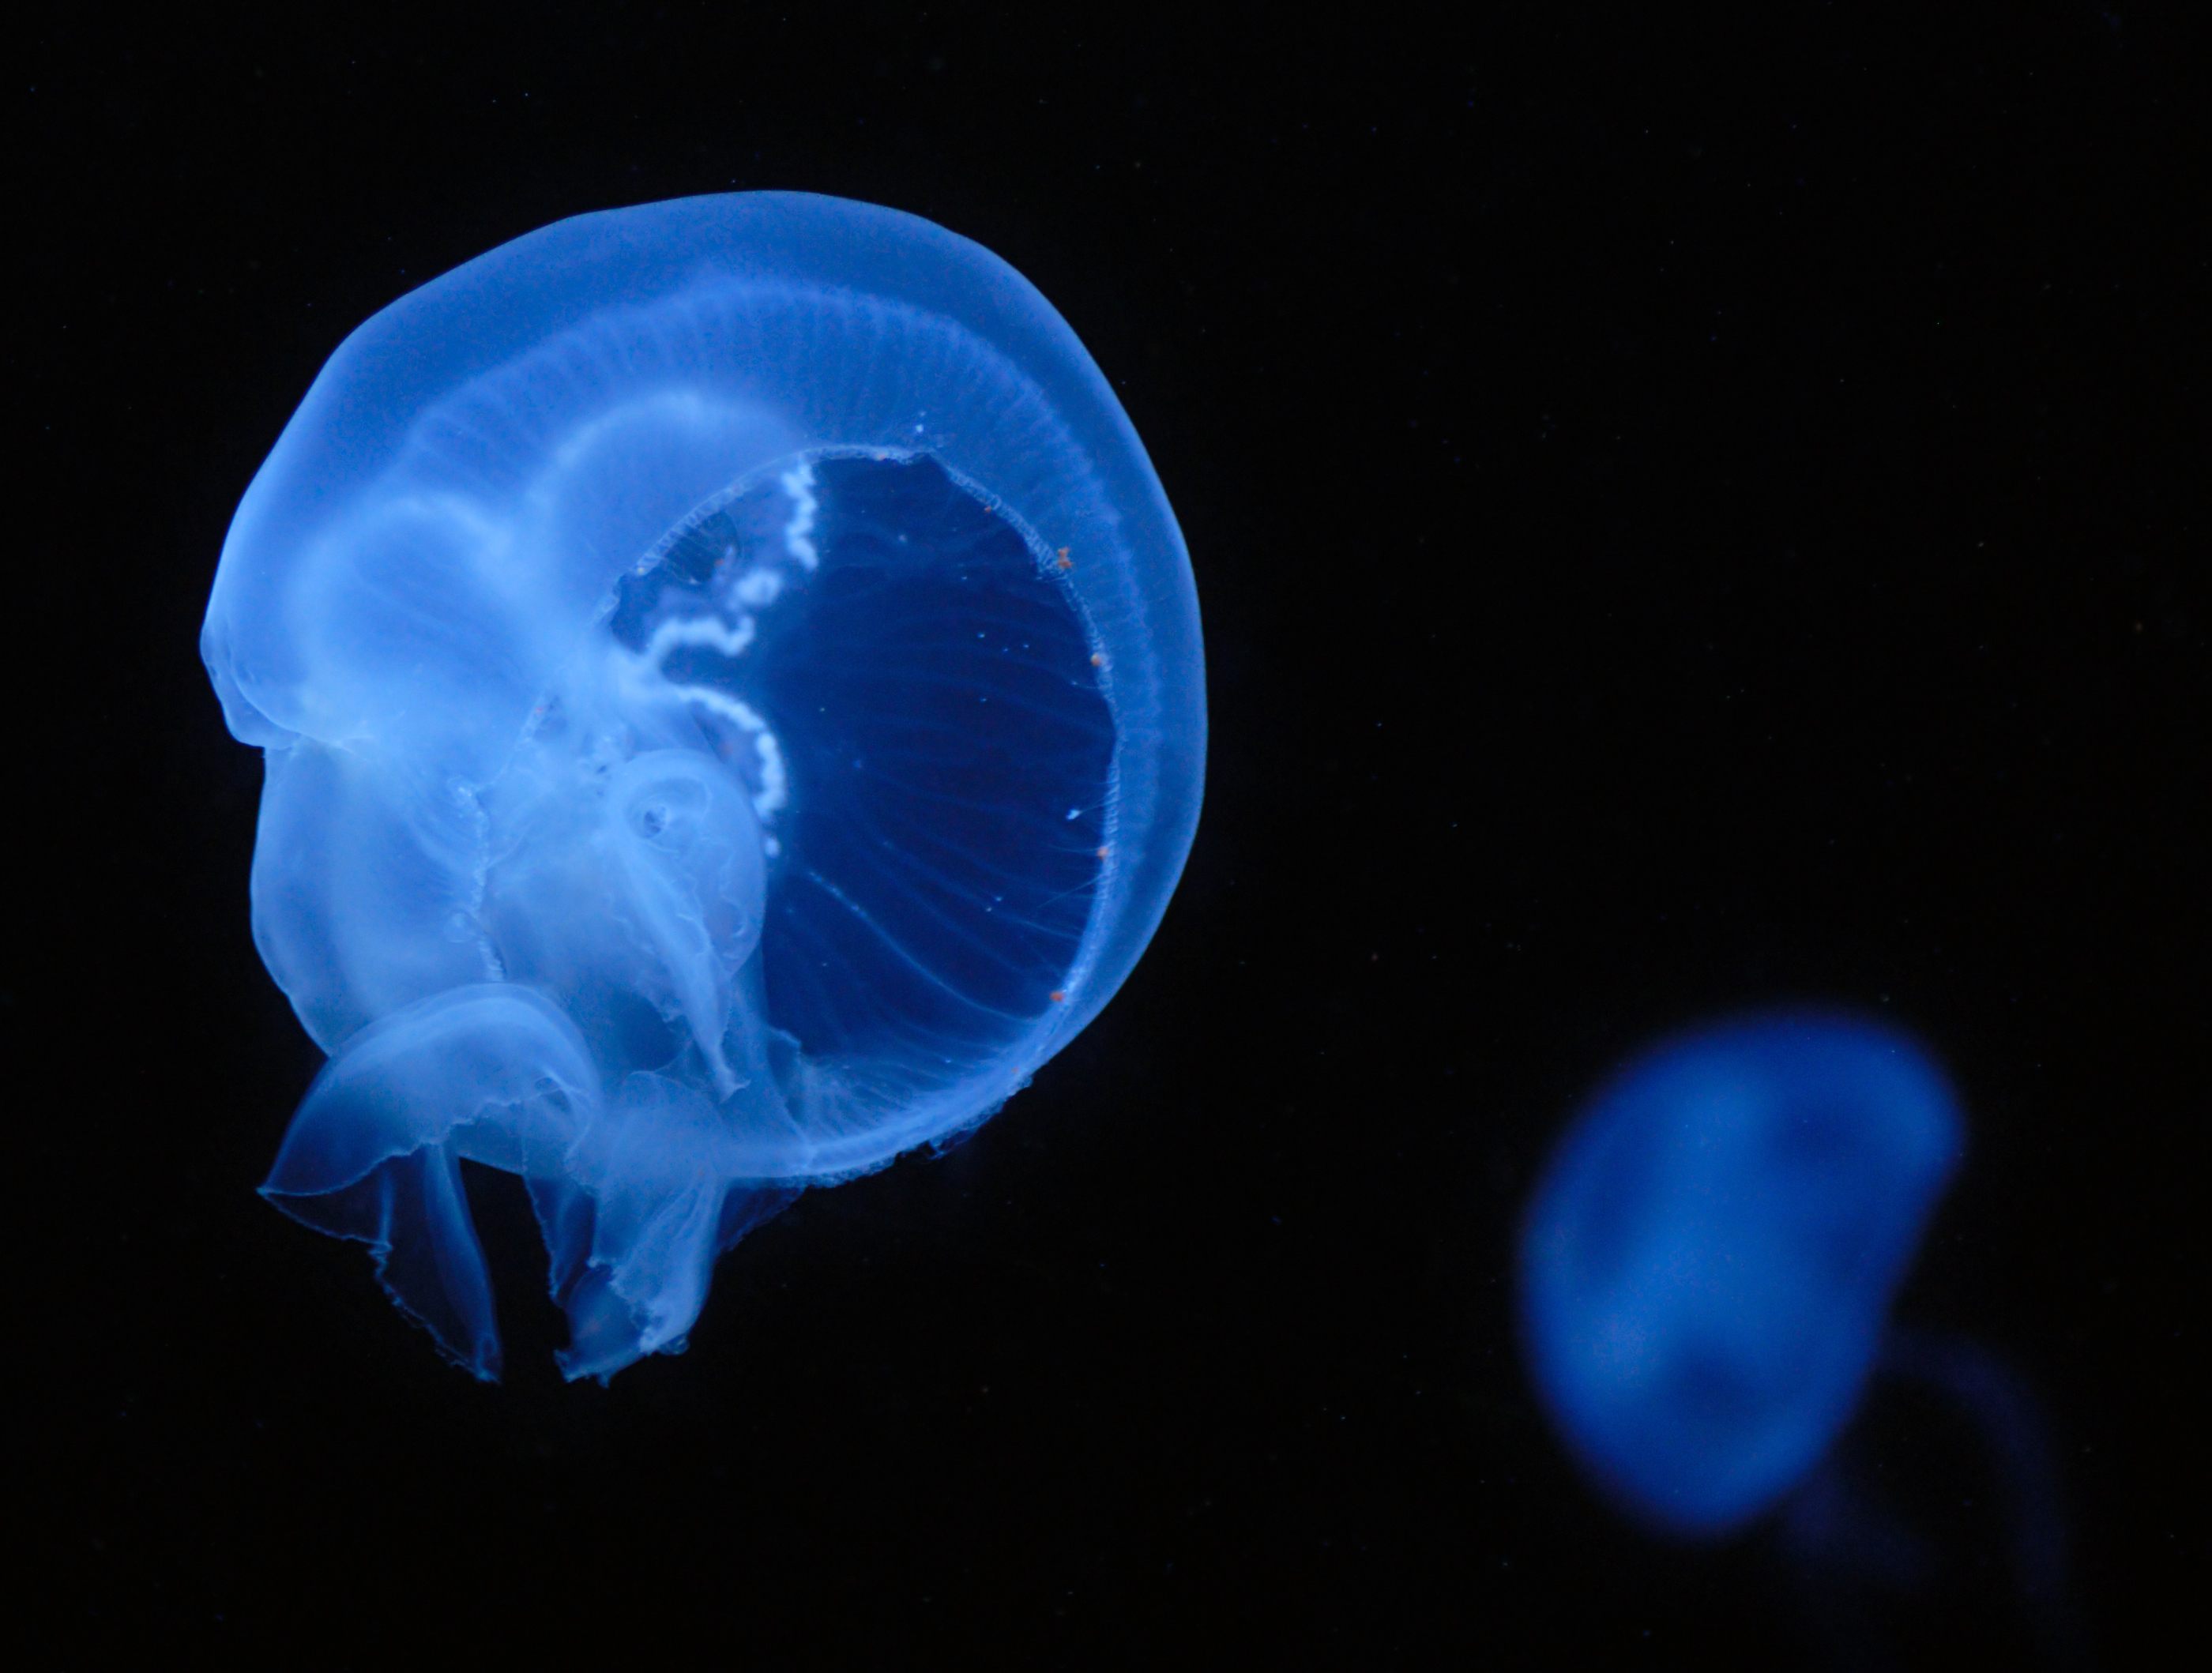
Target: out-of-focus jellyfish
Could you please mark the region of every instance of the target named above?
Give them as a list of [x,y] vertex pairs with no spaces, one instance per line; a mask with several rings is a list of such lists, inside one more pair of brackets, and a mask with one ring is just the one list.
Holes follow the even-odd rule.
[[491,1378],[501,1363],[488,1280],[457,1169],[465,1159],[520,1173],[535,1205],[572,1335],[563,1370],[597,1376],[685,1342],[719,1252],[806,1186],[843,1179],[972,1129],[1094,1017],[1142,955],[1179,875],[1198,815],[1205,732],[1199,617],[1186,549],[1147,456],[1107,383],[1064,321],[1022,276],[981,247],[903,213],[819,197],[761,192],[682,200],[565,221],[496,249],[395,302],[351,335],[326,365],[240,505],[216,574],[201,646],[232,732],[267,752],[252,892],[256,945],[329,1062],[299,1110],[264,1191],[308,1225],[368,1243],[392,1297],[465,1367]]
[[1931,1064],[1902,1036],[1861,1023],[1793,1016],[1751,1020],[1691,1036],[1638,1059],[1599,1094],[1556,1154],[1528,1217],[1522,1271],[1525,1347],[1538,1389],[1584,1470],[1633,1514],[1671,1532],[1725,1532],[1766,1510],[1817,1463],[1852,1410],[1880,1345],[1890,1300],[1960,1153],[1963,1130],[1950,1093]]
[[1891,1326],[1890,1306],[1963,1152],[1964,1124],[1947,1081],[1915,1042],[1894,1028],[1838,1015],[1788,1011],[1742,1017],[1682,1036],[1638,1057],[1599,1090],[1558,1147],[1534,1195],[1522,1234],[1519,1299],[1525,1355],[1540,1401],[1582,1470],[1620,1510],[1653,1531],[1692,1540],[1729,1535],[1777,1512],[1784,1543],[1801,1565],[1909,1587],[1930,1565],[1911,1531],[1877,1509],[1836,1464],[1839,1442],[1876,1377],[1934,1394],[1979,1431],[2004,1500],[2016,1581],[2051,1624],[2041,1645],[2058,1648],[2063,1591],[2050,1470],[2033,1404],[1993,1357],[1967,1343]]

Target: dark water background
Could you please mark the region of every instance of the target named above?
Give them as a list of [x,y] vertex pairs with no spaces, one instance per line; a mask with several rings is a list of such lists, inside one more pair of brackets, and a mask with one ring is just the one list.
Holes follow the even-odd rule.
[[[1833,1640],[1770,1540],[1655,1548],[1586,1494],[1533,1409],[1511,1339],[1510,1256],[1518,1205],[1577,1094],[1657,1032],[1778,998],[1840,1003],[1917,1029],[1960,1085],[1973,1151],[1899,1306],[1901,1318],[1985,1344],[2038,1393],[2057,1461],[2077,1602],[2106,1664],[2129,1666],[2201,1591],[2205,1564],[2206,864],[2208,361],[2204,59],[2159,20],[2084,6],[1928,9],[1902,29],[1837,8],[1787,3],[1688,32],[1560,9],[1364,8],[1322,29],[1279,7],[1193,7],[1160,27],[1103,10],[630,6],[258,22],[50,10],[12,64],[15,494],[19,852],[0,1013],[13,1074],[16,1523],[30,1585],[14,1613],[46,1665],[104,1661],[131,1646],[362,1666],[465,1646],[560,1665],[605,1643],[631,1659],[899,1664],[1790,1666]],[[956,1154],[807,1198],[726,1259],[690,1354],[568,1389],[520,1191],[481,1198],[515,1368],[493,1390],[444,1367],[377,1294],[359,1252],[301,1233],[253,1195],[316,1056],[252,955],[245,893],[260,767],[223,732],[193,641],[229,511],[325,355],[368,312],[463,258],[571,212],[753,186],[836,192],[920,212],[1000,252],[1062,310],[1115,384],[1155,459],[1193,550],[1207,631],[1213,745],[1206,811],[1180,895],[1125,992],[994,1124]],[[1955,1417],[1904,1401],[1859,1440],[1860,1458],[1952,1564],[1878,1635],[1903,1665],[2031,1643]]]

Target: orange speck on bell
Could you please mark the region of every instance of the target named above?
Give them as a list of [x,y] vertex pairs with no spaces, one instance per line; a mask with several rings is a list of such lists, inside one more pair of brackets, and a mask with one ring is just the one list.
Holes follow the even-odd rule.
[[1048,997],[1054,1003],[1064,1003],[1066,997],[1066,991],[1062,990],[1055,990],[1051,991]]
[[1069,549],[1065,547],[1057,549],[1056,567],[1062,571],[1071,570],[1073,567],[1073,561],[1069,555]]

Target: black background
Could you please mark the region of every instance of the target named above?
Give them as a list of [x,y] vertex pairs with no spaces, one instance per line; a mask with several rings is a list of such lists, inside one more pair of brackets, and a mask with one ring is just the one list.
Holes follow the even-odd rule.
[[[1611,1064],[1671,1026],[1778,998],[1832,1000],[1918,1030],[1960,1086],[1973,1147],[1898,1311],[2001,1353],[2045,1404],[2062,1474],[2076,1600],[2106,1663],[2131,1665],[2204,1577],[2205,866],[2207,364],[2203,62],[2133,8],[1918,9],[1911,27],[1790,3],[1686,33],[1585,11],[1364,7],[1320,29],[1284,8],[1193,6],[1158,28],[1103,10],[623,6],[246,23],[50,8],[11,73],[15,466],[13,627],[19,852],[1,1015],[9,1054],[17,1534],[30,1548],[15,1623],[67,1663],[149,1646],[359,1666],[477,1645],[558,1664],[589,1648],[731,1661],[1759,1666],[2028,1645],[1955,1423],[1905,1415],[1854,1445],[1949,1553],[1948,1579],[1850,1640],[1794,1591],[1771,1533],[1707,1550],[1654,1545],[1587,1494],[1532,1407],[1512,1345],[1510,1274],[1518,1204],[1576,1098]],[[1206,613],[1212,734],[1206,814],[1169,918],[1121,997],[973,1143],[806,1200],[726,1258],[690,1353],[568,1388],[526,1206],[495,1179],[479,1200],[508,1333],[509,1382],[482,1387],[445,1365],[380,1297],[359,1251],[307,1234],[253,1195],[317,1056],[252,955],[245,894],[260,767],[222,731],[194,639],[229,512],[325,356],[368,313],[459,260],[572,212],[756,186],[836,192],[921,213],[1000,252],[1063,311],[1121,393],[1184,524]]]

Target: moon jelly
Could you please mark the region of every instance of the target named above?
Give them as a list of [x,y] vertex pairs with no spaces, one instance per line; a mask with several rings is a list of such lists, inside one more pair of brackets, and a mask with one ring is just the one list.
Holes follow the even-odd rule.
[[1852,1412],[1881,1350],[1890,1301],[1962,1150],[1962,1124],[1943,1079],[1912,1042],[1887,1027],[1826,1015],[1784,1013],[1743,1019],[1686,1036],[1635,1059],[1600,1092],[1563,1141],[1535,1194],[1521,1245],[1521,1302],[1526,1353],[1538,1391],[1577,1460],[1627,1512],[1663,1531],[1692,1537],[1723,1534],[1765,1512],[1816,1466]]
[[264,1191],[307,1225],[368,1243],[392,1297],[465,1367],[495,1377],[499,1335],[457,1164],[465,1159],[520,1174],[534,1203],[571,1332],[565,1373],[600,1376],[685,1342],[718,1252],[805,1186],[850,1178],[981,1122],[1094,1016],[1140,957],[1178,877],[1198,815],[1205,733],[1199,617],[1185,546],[1146,453],[1109,387],[1065,322],[1025,280],[982,248],[903,213],[819,197],[762,192],[695,198],[569,219],[504,245],[398,300],[348,337],[321,373],[238,507],[216,578],[201,647],[232,732],[267,754],[251,890],[256,946],[329,1062],[296,1115]]

